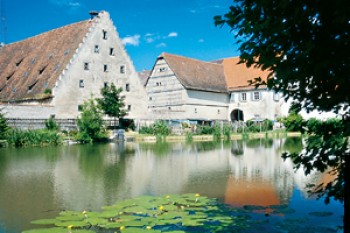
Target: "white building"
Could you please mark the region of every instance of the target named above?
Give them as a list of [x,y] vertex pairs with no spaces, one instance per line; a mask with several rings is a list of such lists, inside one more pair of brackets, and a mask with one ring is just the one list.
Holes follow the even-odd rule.
[[249,81],[259,77],[265,81],[268,73],[255,68],[248,68],[243,64],[238,64],[239,58],[228,58],[213,62],[205,62],[181,56],[162,53],[157,59],[146,84],[146,89],[149,100],[148,105],[149,113],[152,119],[194,120],[201,121],[227,121],[268,119],[273,120],[281,116],[286,116],[288,113],[289,105],[283,99],[279,93],[268,90],[266,86],[261,86],[257,89],[254,85],[249,85]]
[[116,29],[107,12],[91,12],[91,19],[69,25],[14,43],[6,45],[0,48],[0,108],[3,108],[7,118],[13,118],[46,119],[53,115],[58,119],[76,119],[79,114],[79,107],[83,102],[92,97],[100,97],[100,89],[107,83],[113,83],[118,87],[122,87],[125,98],[125,104],[128,111],[126,118],[135,119],[143,118],[146,111],[146,93],[139,79],[131,60],[126,52]]

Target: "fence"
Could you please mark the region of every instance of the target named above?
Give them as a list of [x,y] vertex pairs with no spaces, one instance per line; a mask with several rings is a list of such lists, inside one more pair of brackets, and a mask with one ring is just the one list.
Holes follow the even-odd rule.
[[[46,127],[45,122],[49,119],[35,119],[15,118],[7,118],[6,121],[7,119],[8,126],[20,129],[42,129]],[[61,129],[68,130],[78,129],[77,124],[77,119],[53,119],[57,122]],[[116,120],[112,120],[108,119],[110,120],[103,120],[104,124],[108,127],[112,128],[118,126],[120,121]]]

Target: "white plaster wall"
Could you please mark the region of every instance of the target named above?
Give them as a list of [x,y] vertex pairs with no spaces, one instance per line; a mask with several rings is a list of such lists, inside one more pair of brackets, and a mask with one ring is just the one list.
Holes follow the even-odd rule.
[[[243,111],[244,117],[244,121],[246,121],[257,117],[260,118],[274,120],[278,117],[285,116],[288,114],[289,105],[284,100],[280,95],[280,99],[274,99],[274,92],[263,89],[257,90],[253,89],[255,90],[250,90],[244,91],[247,95],[247,101],[242,101],[239,96],[242,92],[234,92],[234,98],[231,93],[231,95],[229,107],[228,112],[228,119],[230,119],[230,115],[233,110],[236,109]],[[257,92],[255,91],[260,91],[261,98],[258,100],[253,100],[252,98],[253,92]]]
[[51,115],[55,113],[55,111],[54,106],[37,104],[38,105],[0,105],[0,109],[2,109],[2,113],[4,113],[6,118],[14,118],[18,119],[22,118],[31,119],[48,119]]
[[[100,90],[106,82],[110,83],[112,82],[118,87],[122,87],[124,91],[122,93],[125,97],[125,102],[126,108],[129,104],[131,108],[127,118],[138,118],[142,116],[147,112],[146,103],[146,94],[139,80],[136,72],[131,61],[124,48],[112,21],[110,19],[108,13],[102,12],[94,19],[94,23],[90,29],[90,31],[85,37],[83,42],[77,50],[70,63],[65,70],[53,91],[54,99],[52,103],[56,109],[56,118],[74,118],[79,115],[78,106],[91,97],[100,97]],[[95,45],[99,45],[99,53],[94,53]],[[89,70],[84,70],[84,63],[89,63]],[[103,30],[107,31],[107,39],[103,39]],[[84,88],[78,87],[81,79],[84,83]],[[125,73],[120,72],[121,66],[125,66]],[[110,55],[110,48],[114,48],[114,55]],[[130,88],[129,92],[125,91],[127,83]],[[104,72],[104,65],[108,65],[108,70]]]

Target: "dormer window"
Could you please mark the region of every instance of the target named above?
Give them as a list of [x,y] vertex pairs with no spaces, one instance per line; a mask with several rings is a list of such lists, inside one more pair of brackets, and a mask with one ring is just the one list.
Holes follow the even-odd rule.
[[106,30],[102,30],[103,35],[103,39],[106,40],[107,40],[107,31]]

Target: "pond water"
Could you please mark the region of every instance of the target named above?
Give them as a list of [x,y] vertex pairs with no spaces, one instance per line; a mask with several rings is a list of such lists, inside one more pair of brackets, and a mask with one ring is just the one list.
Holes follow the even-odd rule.
[[281,153],[285,151],[301,151],[301,138],[289,138],[287,139],[258,139],[247,141],[214,142],[172,143],[136,143],[132,142],[91,145],[76,145],[42,148],[0,149],[0,232],[15,233],[35,227],[29,222],[36,219],[55,217],[61,210],[85,210],[100,211],[102,206],[111,205],[124,199],[147,195],[153,196],[171,194],[195,193],[216,198],[221,202],[251,212],[250,217],[258,225],[243,232],[306,232],[305,229],[309,229],[313,232],[337,232],[337,226],[342,225],[343,208],[340,203],[332,201],[328,206],[321,201],[309,196],[305,187],[310,183],[317,183],[327,178],[325,174],[313,174],[306,177],[302,171],[294,172],[292,162],[281,159]]

